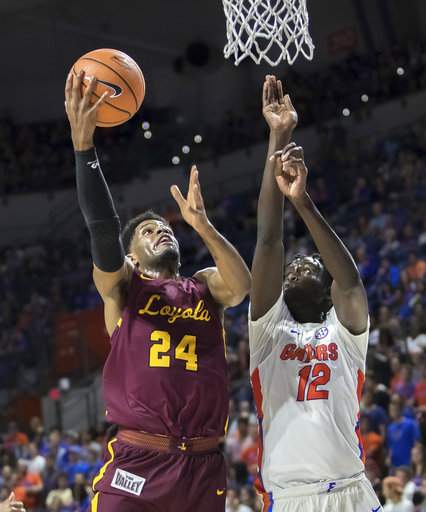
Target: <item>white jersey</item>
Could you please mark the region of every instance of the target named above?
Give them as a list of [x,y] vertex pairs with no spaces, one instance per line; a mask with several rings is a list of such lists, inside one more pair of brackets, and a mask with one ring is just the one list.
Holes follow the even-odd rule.
[[308,484],[351,478],[362,473],[364,469],[363,452],[359,431],[359,402],[364,379],[366,354],[368,342],[368,331],[358,336],[351,334],[339,321],[333,307],[323,323],[300,324],[293,319],[281,294],[280,298],[264,316],[255,321],[249,321],[250,351],[250,372],[259,420],[260,438],[258,486],[262,492],[276,495],[287,489]]

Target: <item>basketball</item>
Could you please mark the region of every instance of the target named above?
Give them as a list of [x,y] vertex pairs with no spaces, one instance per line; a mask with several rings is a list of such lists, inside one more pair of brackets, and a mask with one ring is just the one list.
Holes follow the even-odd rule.
[[86,71],[82,87],[87,87],[90,79],[93,75],[98,81],[94,93],[95,97],[100,97],[106,90],[110,95],[99,109],[96,124],[100,127],[112,127],[125,123],[138,111],[144,99],[145,93],[145,82],[143,74],[137,63],[130,57],[121,51],[113,49],[98,49],[85,54],[76,61],[71,69],[75,78],[81,70]]

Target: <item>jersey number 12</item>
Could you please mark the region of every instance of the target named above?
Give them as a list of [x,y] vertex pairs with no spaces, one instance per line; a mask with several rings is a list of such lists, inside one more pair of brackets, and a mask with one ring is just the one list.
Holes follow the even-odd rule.
[[[331,371],[329,367],[324,363],[318,363],[313,366],[309,365],[303,367],[299,372],[299,384],[298,388],[297,401],[328,399],[329,391],[323,389],[319,390],[317,386],[322,386],[326,384],[330,381]],[[310,381],[308,386],[309,379]]]

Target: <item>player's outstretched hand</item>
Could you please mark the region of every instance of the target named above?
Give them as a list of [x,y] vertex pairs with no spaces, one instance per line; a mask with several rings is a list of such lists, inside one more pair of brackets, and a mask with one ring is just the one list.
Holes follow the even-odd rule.
[[198,232],[202,231],[209,223],[206,213],[199,180],[197,167],[194,165],[191,169],[188,191],[186,199],[185,199],[177,185],[173,185],[170,190],[173,197],[176,201],[180,209],[183,219]]
[[281,167],[280,171],[276,176],[276,180],[279,188],[283,194],[292,201],[296,201],[303,198],[306,193],[306,186],[308,171],[304,161],[304,157],[303,148],[294,143],[290,143],[281,151],[277,151],[270,159],[281,159]]
[[70,72],[67,78],[65,89],[65,108],[71,127],[71,135],[75,151],[83,151],[93,147],[93,137],[96,126],[96,119],[97,111],[108,95],[107,91],[99,98],[92,96],[96,87],[96,77],[91,77],[88,85],[82,94],[82,90],[85,74],[82,70],[76,77]]
[[0,512],[25,512],[25,509],[23,503],[19,501],[16,501],[15,496],[16,495],[12,492],[7,500],[0,502]]
[[288,94],[284,95],[283,90],[282,82],[273,75],[266,75],[263,87],[263,115],[271,131],[281,134],[284,133],[292,132],[296,126],[298,121],[297,113]]

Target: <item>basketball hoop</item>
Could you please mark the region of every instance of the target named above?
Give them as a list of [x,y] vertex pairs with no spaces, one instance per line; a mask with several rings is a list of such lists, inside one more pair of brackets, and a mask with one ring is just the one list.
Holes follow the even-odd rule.
[[251,57],[257,65],[263,60],[274,67],[285,59],[291,66],[300,53],[309,60],[313,59],[314,46],[309,31],[309,18],[305,0],[222,0],[227,22],[227,43],[224,49],[225,59],[233,56],[236,66],[247,57]]

